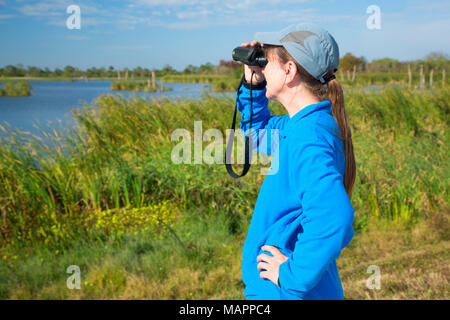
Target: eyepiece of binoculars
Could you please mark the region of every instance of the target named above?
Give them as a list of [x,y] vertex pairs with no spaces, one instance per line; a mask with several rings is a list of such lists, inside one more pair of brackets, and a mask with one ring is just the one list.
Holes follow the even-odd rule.
[[264,67],[267,65],[268,61],[263,50],[260,45],[252,47],[238,47],[233,50],[232,55],[233,60],[241,62],[249,66],[255,66]]

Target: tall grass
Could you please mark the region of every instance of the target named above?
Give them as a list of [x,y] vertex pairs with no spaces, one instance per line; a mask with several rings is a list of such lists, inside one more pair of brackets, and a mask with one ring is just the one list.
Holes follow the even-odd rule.
[[[14,128],[1,128],[6,134],[0,146],[0,182],[2,186],[0,193],[0,207],[2,214],[2,236],[4,241],[21,245],[25,241],[40,240],[55,244],[67,242],[85,234],[84,220],[94,212],[125,207],[143,207],[169,199],[179,207],[209,205],[229,208],[235,204],[234,192],[246,192],[234,187],[236,183],[222,174],[222,166],[214,166],[174,165],[169,158],[174,144],[170,139],[171,132],[177,128],[193,129],[192,119],[202,119],[215,127],[224,129],[224,124],[229,122],[225,110],[230,107],[230,101],[208,97],[202,102],[170,102],[166,100],[147,101],[136,97],[130,101],[110,96],[103,96],[95,108],[87,106],[74,114],[79,126],[66,132],[54,130],[42,131],[45,141],[38,136],[25,134]],[[250,203],[245,203],[246,208],[250,209]]]
[[4,86],[4,88],[0,87],[0,96],[10,96],[14,97],[23,96],[27,96],[31,95],[31,85],[25,81],[13,82],[8,81]]
[[[347,88],[361,88],[373,85],[397,85],[408,86],[409,80],[407,73],[390,73],[386,72],[382,73],[364,73],[358,72],[355,76],[355,81],[352,81],[352,74],[342,73],[338,72],[337,77],[341,84]],[[211,89],[218,92],[225,91],[235,91],[240,81],[240,78],[243,72],[243,68],[241,72],[236,71],[234,75],[167,75],[162,79],[166,82],[176,82],[203,83],[207,83],[211,84]],[[436,72],[433,77],[433,88],[442,88],[442,76],[440,73]],[[418,73],[412,73],[412,87],[415,88],[420,86],[420,78]],[[425,86],[429,87],[429,75],[426,75],[426,82]],[[447,77],[444,86],[448,86],[450,82],[450,77]]]
[[449,207],[449,164],[448,148],[449,142],[449,110],[448,101],[450,94],[448,90],[439,90],[429,93],[397,89],[387,89],[379,93],[349,92],[347,97],[348,113],[352,127],[358,169],[355,188],[357,192],[352,200],[357,212],[363,217],[357,221],[364,226],[369,216],[373,215],[395,222],[410,222],[421,215],[426,215],[434,211]]
[[[202,101],[130,98],[105,95],[94,104],[73,112],[77,125],[68,131],[41,129],[42,137],[10,127],[0,127],[5,133],[0,144],[0,298],[99,299],[204,299],[208,298],[241,299],[243,287],[240,273],[241,251],[259,188],[264,178],[256,164],[246,177],[237,181],[228,176],[223,165],[173,164],[170,151],[178,141],[171,141],[171,133],[178,128],[188,129],[193,137],[194,121],[201,120],[203,132],[213,127],[224,132],[232,119],[233,98],[204,95]],[[449,164],[449,90],[413,91],[398,88],[369,92],[350,90],[346,92],[347,111],[351,125],[357,165],[357,178],[351,202],[356,210],[356,236],[338,261],[346,298],[445,298],[448,294],[448,268],[443,267],[448,260]],[[365,286],[369,264],[378,264],[382,269],[382,291],[369,291]],[[81,268],[82,290],[68,290],[66,267],[75,264]],[[285,114],[280,104],[270,103],[273,114]]]
[[[355,79],[354,83],[351,79],[352,77],[352,73],[349,74],[337,72],[337,78],[340,82],[346,86],[353,87],[363,87],[371,85],[385,85],[394,84],[408,86],[409,80],[408,73],[402,73],[380,72],[377,73],[373,72],[366,73],[364,72],[356,72]],[[433,76],[433,87],[437,88],[442,87],[442,74],[439,72],[435,72]],[[416,88],[420,86],[420,74],[416,72],[412,74],[412,87]],[[425,78],[425,86],[429,86],[430,75],[426,73]],[[444,86],[448,86],[450,82],[449,76],[445,80]]]
[[240,78],[232,75],[172,75],[170,76],[166,76],[162,79],[166,82],[189,83],[206,83],[211,84],[211,90],[216,92],[235,91],[240,82]]
[[200,74],[196,74],[194,75],[167,75],[162,78],[165,82],[189,83],[212,83],[219,80],[225,79],[231,77],[228,75]]
[[161,91],[161,89],[164,91],[171,91],[174,89],[170,87],[166,87],[162,88],[158,85],[154,88],[153,87],[149,85],[148,81],[141,81],[123,80],[119,80],[117,81],[112,81],[111,84],[111,90],[120,90],[137,91],[152,92],[156,92],[157,90]]
[[[234,98],[206,96],[200,101],[156,99],[150,101],[136,97],[128,99],[106,95],[98,99],[95,106],[87,106],[73,113],[78,125],[66,132],[51,129],[41,131],[46,139],[11,128],[0,127],[6,134],[0,145],[0,204],[2,241],[10,245],[25,246],[31,241],[45,242],[49,245],[63,245],[88,236],[93,229],[90,218],[102,212],[119,213],[118,209],[153,208],[168,200],[175,206],[174,210],[189,210],[201,207],[212,213],[220,209],[234,219],[235,229],[249,220],[263,178],[256,165],[248,176],[238,181],[229,177],[223,165],[174,164],[171,160],[171,150],[178,142],[170,141],[171,133],[178,128],[186,128],[192,133],[195,120],[201,120],[203,129],[215,128],[225,132],[232,115]],[[390,223],[412,223],[420,216],[449,207],[448,183],[449,171],[448,147],[449,143],[449,90],[439,90],[429,93],[404,89],[388,89],[370,93],[349,91],[346,96],[347,110],[352,128],[357,164],[357,178],[352,201],[357,213],[356,229],[366,228],[369,218],[374,216]],[[282,113],[280,104],[270,104],[274,114]],[[163,222],[170,226],[172,220]],[[108,214],[110,220],[116,214]]]

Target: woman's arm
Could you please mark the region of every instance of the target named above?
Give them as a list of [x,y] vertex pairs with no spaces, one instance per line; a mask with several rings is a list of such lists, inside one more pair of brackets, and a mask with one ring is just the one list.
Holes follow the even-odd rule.
[[[271,116],[268,106],[268,99],[266,96],[266,84],[264,80],[262,83],[254,85],[252,89],[253,111],[251,134],[252,142],[252,150],[266,154],[271,155],[273,150],[277,147],[278,143],[279,130],[283,129],[289,119],[289,115],[281,116]],[[241,115],[241,119],[240,128],[246,136],[249,134],[250,118],[251,114],[250,103],[250,84],[244,80],[236,95],[236,103]]]
[[307,292],[316,286],[330,263],[338,258],[342,249],[347,246],[353,236],[353,230],[352,226],[354,215],[354,211],[344,187],[342,175],[337,171],[333,150],[329,144],[318,137],[313,141],[300,143],[290,157],[290,163],[295,164],[290,174],[293,178],[294,184],[301,202],[303,212],[301,217],[303,232],[298,235],[297,241],[293,252],[287,261],[279,266],[279,279],[282,290],[286,290],[291,294],[301,297]]

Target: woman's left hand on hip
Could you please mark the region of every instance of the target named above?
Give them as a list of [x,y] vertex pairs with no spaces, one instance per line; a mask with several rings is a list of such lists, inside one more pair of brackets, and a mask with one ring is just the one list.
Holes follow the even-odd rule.
[[264,253],[260,254],[257,258],[258,263],[257,267],[260,272],[260,278],[267,279],[273,282],[274,284],[278,285],[279,273],[279,266],[287,260],[288,260],[288,257],[282,254],[279,249],[273,246],[265,245],[260,248],[264,251],[270,252],[273,256],[272,257]]

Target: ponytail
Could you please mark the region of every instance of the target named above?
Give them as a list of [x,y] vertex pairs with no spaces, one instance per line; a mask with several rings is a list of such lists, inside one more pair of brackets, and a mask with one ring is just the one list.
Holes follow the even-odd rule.
[[342,88],[337,79],[332,79],[328,84],[328,98],[332,105],[332,114],[339,128],[344,145],[345,163],[344,186],[350,199],[351,199],[353,186],[356,178],[356,166],[354,153],[352,139],[351,131],[347,115],[345,109],[344,96]]

